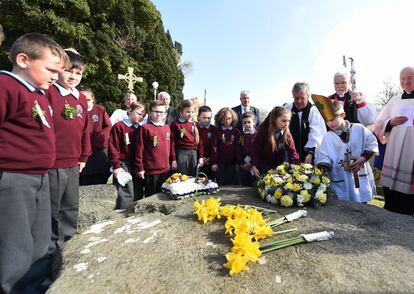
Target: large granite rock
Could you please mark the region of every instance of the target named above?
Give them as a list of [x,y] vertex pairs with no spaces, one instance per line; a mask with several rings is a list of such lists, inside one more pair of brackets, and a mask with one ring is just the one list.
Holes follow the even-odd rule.
[[116,188],[112,185],[108,185],[98,185],[80,186],[79,212],[78,225],[78,229],[81,230],[86,227],[92,225],[97,222],[103,220],[110,218],[113,213],[117,196]]
[[[389,212],[373,206],[332,200],[327,206],[319,209],[309,208],[307,218],[283,225],[281,229],[296,227],[303,233],[330,230],[335,231],[335,238],[328,241],[298,245],[265,254],[265,264],[250,263],[251,270],[231,277],[223,266],[226,254],[232,245],[225,234],[222,221],[205,224],[198,223],[193,215],[192,200],[172,201],[164,194],[158,194],[138,202],[128,210],[125,216],[116,218],[91,227],[76,236],[67,243],[63,253],[64,268],[60,276],[50,289],[49,293],[246,293],[414,293],[414,218]],[[223,188],[219,195],[224,204],[249,204],[273,208],[258,198],[253,188]],[[282,216],[296,210],[276,208]]]

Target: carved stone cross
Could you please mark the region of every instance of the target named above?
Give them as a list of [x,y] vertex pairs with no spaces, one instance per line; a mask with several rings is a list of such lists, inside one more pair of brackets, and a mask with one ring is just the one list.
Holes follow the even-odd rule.
[[128,82],[128,89],[132,92],[134,92],[134,84],[137,82],[143,82],[143,78],[142,77],[138,77],[133,73],[134,69],[132,67],[128,67],[128,73],[124,74],[126,75],[120,74],[118,74],[118,79],[121,80],[126,80],[124,81]]

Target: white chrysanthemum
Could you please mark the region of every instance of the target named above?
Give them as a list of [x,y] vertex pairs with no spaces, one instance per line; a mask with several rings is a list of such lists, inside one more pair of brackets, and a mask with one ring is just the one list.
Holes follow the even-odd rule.
[[270,199],[270,203],[274,204],[278,204],[278,200],[274,197],[271,197]]
[[318,190],[322,190],[320,191],[325,192],[327,187],[326,186],[325,184],[321,183],[319,187],[318,186]]
[[307,182],[305,183],[304,183],[303,187],[305,188],[303,189],[310,190],[313,188],[313,187],[311,183]]
[[297,196],[297,205],[299,206],[303,206],[304,199],[303,198],[299,193]]
[[275,197],[272,197],[272,195],[268,194],[267,194],[266,199],[267,202],[271,202],[271,199]]
[[276,177],[274,179],[275,184],[278,185],[282,184],[284,182],[282,178]]
[[313,169],[313,166],[312,165],[308,163],[304,163],[303,166],[303,168],[308,169]]

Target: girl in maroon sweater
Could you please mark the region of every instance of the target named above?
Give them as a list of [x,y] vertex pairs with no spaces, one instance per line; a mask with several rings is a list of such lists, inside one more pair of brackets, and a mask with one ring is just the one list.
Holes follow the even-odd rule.
[[258,178],[268,170],[277,166],[284,162],[288,162],[296,164],[299,163],[299,156],[295,148],[294,141],[289,131],[289,124],[291,116],[290,110],[284,107],[276,106],[268,115],[264,122],[259,127],[253,143],[252,162],[252,173]]
[[239,164],[241,160],[241,150],[239,142],[240,138],[240,133],[236,127],[238,120],[237,115],[231,108],[225,107],[220,110],[215,116],[215,122],[217,129],[217,155],[218,153],[217,162],[218,166],[217,181],[219,185],[231,185],[238,184],[238,180]]
[[242,154],[241,159],[241,164],[240,179],[241,185],[246,186],[252,186],[255,180],[250,171],[252,166],[251,161],[253,145],[253,140],[256,133],[255,127],[256,123],[256,118],[253,112],[245,112],[242,116],[242,120],[243,132],[240,136],[241,154]]
[[[108,154],[113,170],[113,181],[118,191],[118,195],[115,209],[125,209],[134,201],[141,199],[143,196],[143,185],[135,175],[135,166],[134,162],[139,124],[145,116],[145,106],[138,102],[132,102],[129,109],[127,110],[128,118],[116,123],[112,128],[109,139]],[[125,176],[132,177],[125,185],[121,185]]]
[[179,114],[179,118],[170,124],[171,132],[174,138],[175,149],[177,160],[177,168],[180,173],[192,176],[196,176],[196,170],[197,162],[201,165],[203,165],[203,145],[200,141],[200,137],[196,123],[192,121],[194,113],[194,106],[191,100],[183,100],[178,110]]

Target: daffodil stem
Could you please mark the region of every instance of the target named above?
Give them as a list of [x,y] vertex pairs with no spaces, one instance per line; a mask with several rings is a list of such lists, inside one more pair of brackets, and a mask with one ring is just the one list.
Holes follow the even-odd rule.
[[247,209],[250,208],[254,208],[260,211],[265,212],[269,214],[273,213],[277,213],[277,211],[270,209],[257,206],[249,205],[243,205],[243,207]]
[[307,241],[302,237],[304,236],[298,236],[296,237],[284,240],[282,240],[271,242],[264,244],[263,243],[260,247],[261,252],[264,253],[283,248],[298,244],[304,243]]
[[289,229],[280,231],[276,231],[271,234],[273,235],[277,235],[286,233],[294,231],[295,231],[299,230],[296,228],[292,228],[294,229]]
[[275,227],[287,222],[287,219],[285,217],[281,217],[281,218],[271,221],[267,223],[270,227]]

